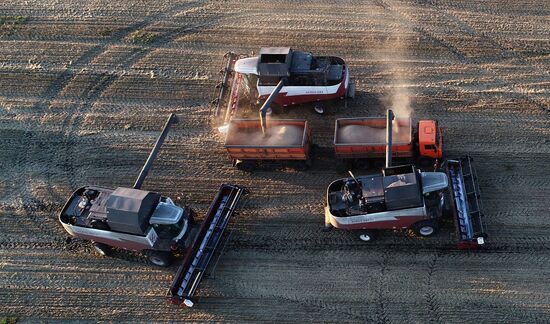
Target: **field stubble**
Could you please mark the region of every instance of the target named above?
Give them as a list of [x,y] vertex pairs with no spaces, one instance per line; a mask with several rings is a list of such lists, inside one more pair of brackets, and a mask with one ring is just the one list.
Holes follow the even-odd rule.
[[[0,164],[5,171],[0,178],[0,315],[27,320],[248,320],[409,322],[468,322],[483,319],[488,322],[543,322],[550,316],[550,286],[542,284],[548,279],[550,234],[548,222],[549,172],[549,22],[550,7],[543,2],[484,2],[346,1],[337,6],[326,1],[252,3],[241,1],[170,1],[109,3],[62,1],[5,1],[0,4],[0,17],[27,17],[0,35]],[[487,250],[475,253],[452,250],[451,224],[435,237],[426,240],[385,232],[373,246],[364,246],[347,233],[336,231],[322,233],[322,206],[325,186],[340,175],[329,159],[334,118],[382,115],[388,95],[406,88],[415,119],[432,118],[440,120],[449,156],[470,153],[476,161],[490,236]],[[204,213],[222,180],[249,186],[252,193],[232,228],[231,237],[213,275],[202,285],[200,302],[190,311],[165,304],[162,298],[177,266],[162,270],[150,267],[139,255],[122,251],[110,260],[94,255],[89,244],[78,240],[68,241],[55,216],[71,191],[84,184],[130,186],[169,112],[180,115],[144,187],[178,198]],[[357,83],[357,99],[328,105],[326,116],[316,116],[308,105],[288,109],[286,117],[308,118],[319,151],[312,169],[306,172],[284,169],[243,173],[233,168],[210,124],[208,105],[224,52],[231,51],[248,53],[262,46],[286,46],[341,56],[348,62]]]

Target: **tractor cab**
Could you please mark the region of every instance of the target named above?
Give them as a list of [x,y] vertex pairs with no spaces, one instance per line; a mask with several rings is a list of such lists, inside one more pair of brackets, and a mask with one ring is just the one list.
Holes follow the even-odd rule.
[[440,159],[443,155],[441,130],[436,121],[432,120],[421,120],[418,124],[418,143],[420,156],[425,157],[429,157],[435,159]]

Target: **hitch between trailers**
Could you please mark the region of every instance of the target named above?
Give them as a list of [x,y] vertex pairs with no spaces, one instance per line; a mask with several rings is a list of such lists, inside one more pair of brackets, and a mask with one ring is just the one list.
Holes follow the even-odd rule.
[[210,206],[208,211],[192,244],[188,247],[183,261],[176,274],[168,291],[167,296],[168,301],[174,304],[182,304],[188,307],[193,307],[194,303],[192,299],[200,283],[213,256],[218,250],[225,230],[238,205],[242,195],[247,194],[248,190],[239,186],[227,184],[223,184],[217,194]]
[[454,221],[458,238],[458,248],[474,248],[485,244],[485,240],[487,236],[486,226],[484,222],[484,218],[479,187],[477,180],[477,174],[472,162],[473,160],[469,155],[458,159],[448,160],[444,162],[445,170],[449,179],[450,198],[451,211]]

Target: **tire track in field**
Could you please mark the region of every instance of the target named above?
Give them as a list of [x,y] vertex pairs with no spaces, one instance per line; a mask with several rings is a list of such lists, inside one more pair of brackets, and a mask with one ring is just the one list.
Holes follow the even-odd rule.
[[434,322],[438,323],[442,322],[442,317],[440,313],[438,300],[437,299],[437,293],[434,288],[434,280],[433,276],[437,269],[437,265],[439,257],[439,253],[435,252],[432,259],[428,262],[427,277],[425,283],[426,288],[426,292],[424,295],[424,299],[426,303],[430,322]]
[[[95,103],[101,98],[103,94],[118,78],[118,74],[108,73],[102,73],[96,83],[92,83],[87,93],[85,102],[81,107],[65,120],[67,122],[63,124],[64,133],[63,154],[66,168],[68,173],[67,177],[71,190],[75,190],[78,184],[76,181],[76,170],[75,166],[78,165],[77,154],[76,148],[80,147],[74,139],[75,135],[83,124],[83,118],[93,108]],[[156,38],[155,42],[149,45],[146,50],[133,52],[123,63],[119,65],[122,69],[129,69],[138,62],[155,49],[168,43],[177,37],[187,34],[199,32],[202,28],[209,27],[215,24],[218,20],[213,20],[206,23],[193,26],[184,26],[174,29],[167,33]],[[128,260],[133,260],[137,257],[133,254],[123,253],[118,253],[117,257]],[[180,10],[173,12],[173,15],[177,15]],[[51,184],[51,179],[47,182]]]
[[[85,102],[79,109],[74,111],[72,115],[65,119],[62,129],[65,129],[64,136],[63,150],[64,164],[68,172],[67,178],[72,191],[76,190],[77,187],[75,166],[79,164],[77,158],[80,156],[75,149],[79,147],[74,139],[75,135],[81,127],[83,122],[83,118],[93,107],[107,89],[118,79],[118,75],[113,73],[102,73],[96,83],[91,85],[87,93]],[[145,50],[133,52],[120,66],[124,69],[128,69],[138,62],[155,49],[188,32],[199,32],[200,28],[212,26],[215,21],[205,24],[193,27],[185,26],[175,29],[159,38]],[[51,177],[47,182],[51,184]]]
[[388,300],[386,288],[390,286],[387,284],[388,278],[389,266],[389,262],[391,255],[391,247],[384,250],[381,261],[377,261],[380,268],[379,273],[379,279],[377,280],[376,295],[377,305],[375,313],[376,323],[388,323],[389,321],[387,307]]
[[[494,36],[490,37],[485,33],[479,31],[466,22],[447,10],[443,10],[442,13],[446,19],[453,22],[469,35],[480,39],[496,48],[500,51],[500,56],[504,59],[512,58],[519,62],[524,66],[529,66],[533,73],[530,75],[537,74],[543,79],[547,79],[550,75],[549,72],[537,66],[527,59],[525,55],[513,49],[507,48],[497,41],[496,41]],[[538,98],[529,95],[521,88],[517,85],[509,81],[507,81],[497,77],[500,82],[511,85],[516,91],[523,94],[524,98],[536,105],[544,111],[549,111],[549,107],[546,106],[544,102],[540,102]],[[496,76],[496,72],[485,66],[484,70],[489,72]],[[476,59],[471,61],[476,62]]]
[[[299,294],[294,293],[291,288],[279,293],[274,293],[280,290],[270,289],[272,287],[266,287],[263,285],[259,285],[254,281],[238,281],[231,278],[224,278],[223,281],[234,287],[237,287],[236,291],[254,292],[258,294],[263,298],[267,298],[277,300],[283,302],[288,302],[301,305],[305,308],[313,308],[320,312],[327,313],[328,315],[337,313],[345,316],[347,320],[364,321],[369,317],[357,314],[350,309],[343,309],[330,302],[330,298],[324,298],[314,299],[312,298],[302,299]],[[326,291],[322,296],[328,297],[331,291]],[[239,294],[235,298],[246,297]]]
[[[86,67],[95,59],[107,51],[110,45],[120,43],[127,37],[134,32],[152,25],[156,23],[160,20],[174,16],[183,10],[191,8],[197,3],[202,4],[202,1],[183,4],[179,4],[174,6],[168,11],[147,17],[142,21],[125,28],[114,33],[109,40],[102,42],[86,51],[63,71],[59,75],[47,88],[43,95],[43,99],[34,104],[32,108],[35,112],[47,111],[53,103],[59,96],[79,74],[77,70]],[[76,127],[72,127],[68,132],[69,125],[76,121],[75,116],[78,116],[78,105],[74,105],[67,111],[67,115],[62,124],[62,133],[66,133],[63,145],[72,144],[70,138]],[[34,136],[45,134],[37,126],[30,123],[25,126],[22,147],[31,147]],[[100,95],[113,81],[110,76],[106,76],[100,81],[101,85],[97,88],[95,92],[89,93],[88,97],[97,99]],[[64,198],[56,195],[53,186],[52,175],[48,172],[45,178],[46,184],[48,188],[48,192],[52,194],[52,198],[57,201]],[[25,170],[34,161],[28,149],[19,166]],[[22,186],[22,191],[21,195],[24,205],[33,195],[27,186]],[[19,178],[15,183],[30,183],[33,181],[26,174],[26,172],[19,172]],[[69,159],[67,155],[63,155],[60,160],[67,162]],[[87,110],[92,106],[85,104],[83,110]],[[74,168],[73,165],[68,168]]]
[[[87,97],[87,99],[82,107],[66,125],[69,129],[66,133],[66,145],[62,145],[66,152],[64,156],[70,159],[68,177],[72,190],[76,189],[74,166],[79,163],[75,159],[76,155],[74,150],[77,146],[73,144],[71,140],[82,125],[83,118],[93,107],[96,102],[100,99],[103,94],[118,78],[118,74],[107,74],[101,78],[97,85],[92,88]],[[128,69],[152,52],[156,48],[170,42],[177,37],[187,34],[200,32],[204,28],[213,26],[218,20],[213,20],[208,22],[193,26],[185,26],[174,29],[167,33],[158,37],[146,50],[134,52],[129,58],[119,65],[124,69]]]

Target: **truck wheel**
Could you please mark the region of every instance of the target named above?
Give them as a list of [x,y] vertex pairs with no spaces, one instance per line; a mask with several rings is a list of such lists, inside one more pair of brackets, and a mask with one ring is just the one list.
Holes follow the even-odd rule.
[[358,238],[363,242],[371,242],[375,240],[375,238],[374,231],[370,230],[360,230],[356,232]]
[[418,158],[418,163],[421,168],[423,168],[427,169],[431,167],[433,167],[435,160],[429,157],[423,157],[425,156]]
[[168,267],[172,262],[173,257],[172,253],[171,253],[167,251],[149,251],[148,254],[148,258],[150,262],[154,265],[161,267]]
[[97,253],[102,256],[109,256],[111,252],[111,247],[105,244],[101,243],[93,242],[93,246]]
[[435,221],[429,220],[427,221],[422,221],[417,223],[413,225],[413,230],[417,236],[426,237],[432,236],[433,235],[437,232],[438,228],[438,227]]
[[354,159],[353,164],[354,168],[358,169],[363,170],[369,169],[370,165],[370,161],[368,159],[364,159],[358,158],[359,159]]
[[381,169],[385,167],[385,159],[380,158],[376,158],[371,160],[371,166],[375,168],[376,169]]
[[348,85],[348,88],[346,93],[346,97],[349,98],[353,99],[355,96],[355,92],[356,88],[355,86],[355,82],[350,81]]
[[254,171],[255,167],[255,163],[254,161],[244,160],[237,160],[235,163],[236,168],[242,171],[249,172],[250,172]]

